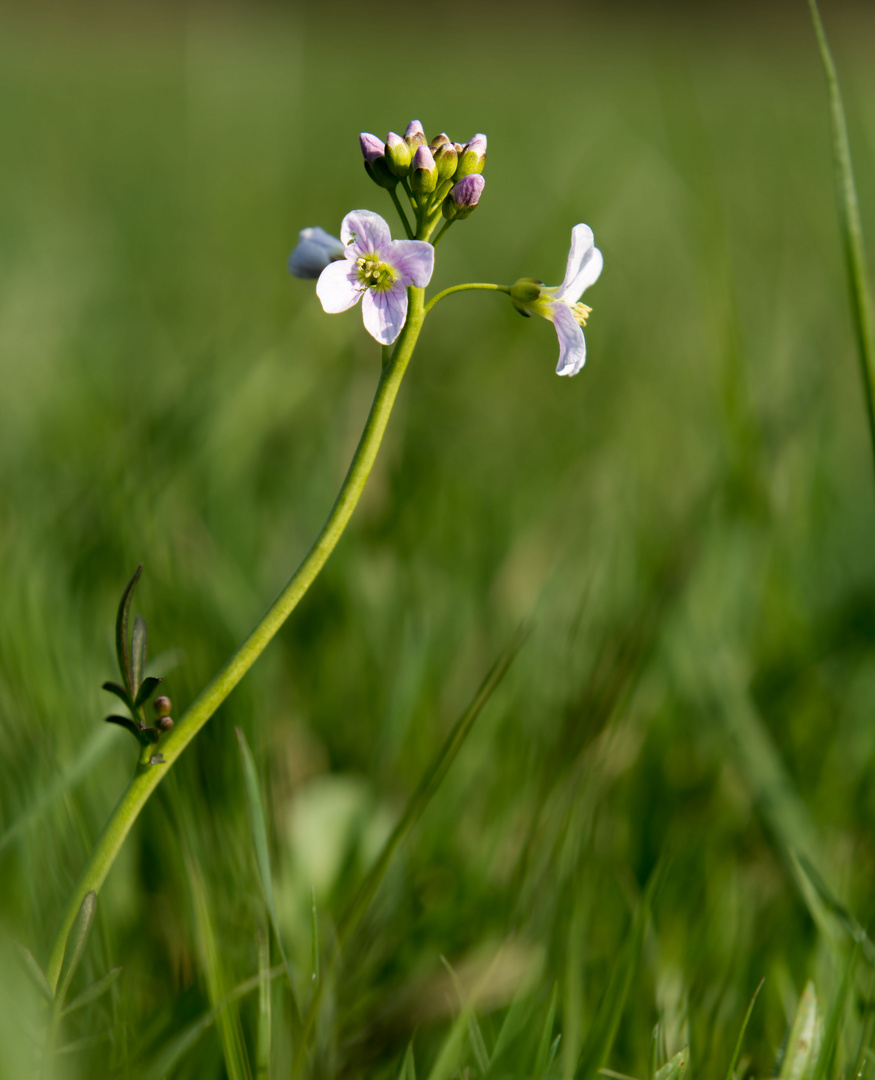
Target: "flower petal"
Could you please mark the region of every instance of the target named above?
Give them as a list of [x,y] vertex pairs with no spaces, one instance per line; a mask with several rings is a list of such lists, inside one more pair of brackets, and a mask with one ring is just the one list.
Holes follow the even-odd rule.
[[288,259],[288,271],[295,276],[303,278],[318,278],[320,273],[331,261],[343,258],[345,250],[340,240],[319,227],[309,227],[300,231],[298,243]]
[[419,287],[425,287],[430,281],[434,267],[434,247],[429,243],[421,241],[398,240],[392,242],[384,253],[385,261],[402,276],[404,285],[414,284]]
[[586,224],[578,224],[572,230],[571,243],[565,277],[556,294],[558,299],[573,303],[577,302],[584,291],[596,281],[602,269],[603,259],[600,251],[595,248],[592,230]]
[[357,210],[347,214],[343,220],[341,228],[341,238],[346,245],[354,240],[354,246],[361,251],[369,253],[379,253],[384,245],[388,244],[391,240],[391,233],[388,225],[380,215],[367,210]]
[[362,312],[365,328],[377,341],[384,345],[390,345],[396,340],[404,325],[407,315],[408,302],[406,290],[397,282],[393,288],[383,291],[369,289],[363,297]]
[[586,348],[584,334],[570,307],[562,301],[557,301],[552,305],[550,314],[558,336],[560,347],[560,354],[556,372],[560,375],[575,375],[584,365],[586,357]]
[[358,280],[355,268],[346,260],[331,262],[320,274],[316,287],[317,295],[326,313],[337,313],[347,310],[357,302],[361,295],[361,291],[357,284]]

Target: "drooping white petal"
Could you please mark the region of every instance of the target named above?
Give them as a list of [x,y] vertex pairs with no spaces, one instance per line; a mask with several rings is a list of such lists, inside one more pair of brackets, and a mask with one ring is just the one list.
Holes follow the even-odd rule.
[[406,320],[408,304],[406,290],[397,282],[393,288],[383,291],[370,289],[365,293],[362,303],[362,312],[365,328],[377,341],[384,345],[390,345],[396,340],[402,329]]
[[557,301],[551,307],[550,316],[554,324],[559,341],[560,353],[556,373],[560,375],[576,375],[584,365],[586,357],[586,348],[584,334],[570,307],[562,301]]
[[389,226],[380,215],[368,210],[357,210],[351,212],[344,217],[341,228],[341,238],[344,244],[349,244],[353,240],[354,247],[365,253],[379,253],[384,245],[390,243],[391,237]]
[[361,296],[356,269],[348,260],[341,260],[329,264],[320,274],[316,287],[317,295],[326,313],[337,313],[347,310],[355,304]]
[[384,253],[384,258],[402,277],[405,286],[411,284],[422,288],[430,282],[434,267],[434,248],[430,243],[412,240],[398,240],[392,242]]
[[556,294],[558,299],[573,303],[577,302],[585,289],[593,284],[601,272],[603,264],[603,259],[600,251],[594,247],[593,231],[586,224],[578,224],[572,230],[571,243],[566,270],[565,277]]

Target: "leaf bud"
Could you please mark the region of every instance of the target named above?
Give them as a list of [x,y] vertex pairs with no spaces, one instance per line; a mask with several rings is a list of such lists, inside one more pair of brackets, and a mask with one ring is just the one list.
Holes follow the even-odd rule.
[[417,194],[428,194],[435,190],[438,178],[438,172],[433,155],[426,145],[418,146],[413,158],[411,177],[411,187]]
[[461,179],[469,175],[482,173],[485,163],[487,144],[487,136],[478,132],[465,146],[459,156],[459,161],[455,179]]
[[485,185],[485,179],[480,174],[467,176],[454,185],[442,204],[442,214],[448,221],[463,220],[473,212],[477,205]]
[[409,172],[413,153],[406,140],[391,131],[387,136],[385,157],[388,168],[396,177],[405,177]]
[[156,722],[156,726],[160,731],[165,733],[170,731],[174,725],[173,719],[168,715],[161,715]]

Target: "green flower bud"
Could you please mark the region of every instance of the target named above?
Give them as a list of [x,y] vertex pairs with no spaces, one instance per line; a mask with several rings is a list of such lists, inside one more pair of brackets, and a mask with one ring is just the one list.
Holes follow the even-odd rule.
[[419,194],[428,194],[434,191],[437,185],[438,171],[433,155],[427,146],[421,145],[417,149],[413,158],[410,182],[413,191]]
[[460,154],[456,176],[457,180],[469,175],[482,173],[485,163],[487,143],[487,137],[482,134],[476,134],[466,145]]
[[438,182],[447,180],[453,177],[456,171],[458,160],[458,155],[454,145],[448,140],[436,148],[433,154],[434,160],[438,169]]
[[427,142],[422,125],[418,120],[412,120],[406,129],[404,138],[411,150],[411,152],[415,152],[416,148],[421,145],[426,145]]
[[387,137],[385,156],[386,163],[390,171],[398,178],[408,176],[413,155],[412,151],[406,141],[393,132],[390,132]]
[[393,190],[398,182],[398,178],[392,174],[384,157],[380,157],[370,161],[365,161],[364,164],[366,170],[371,179],[380,186],[388,190]]
[[446,133],[441,133],[433,139],[429,145],[433,153],[442,145],[451,143]]

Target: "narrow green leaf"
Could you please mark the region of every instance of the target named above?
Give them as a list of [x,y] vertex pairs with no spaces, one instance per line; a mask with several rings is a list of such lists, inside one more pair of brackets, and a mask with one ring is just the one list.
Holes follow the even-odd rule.
[[[145,1070],[144,1077],[148,1080],[164,1080],[195,1045],[206,1031],[211,1027],[226,1008],[260,987],[262,983],[262,973],[260,972],[245,980],[226,995],[215,1007],[208,1010],[182,1030],[182,1032],[166,1044]],[[280,964],[268,972],[271,981],[285,974],[285,969]]]
[[838,1031],[859,953],[859,946],[855,944],[849,955],[845,965],[840,986],[831,1003],[826,1023],[821,1050],[814,1064],[813,1080],[823,1080],[832,1057],[837,1041]]
[[420,818],[451,767],[481,712],[504,677],[528,636],[528,627],[518,631],[510,645],[492,667],[466,710],[456,723],[438,754],[410,797],[403,813],[372,867],[364,879],[338,922],[337,938],[340,947],[366,912],[383,879],[395,852],[407,834]]
[[134,704],[137,709],[146,703],[152,695],[157,687],[163,681],[163,677],[147,676],[142,681],[137,692],[136,698]]
[[585,1080],[597,1074],[604,1065],[613,1047],[630,987],[638,966],[653,897],[662,878],[661,862],[652,873],[634,918],[628,935],[612,972],[575,1072],[575,1077]]
[[55,1002],[58,1009],[62,1008],[72,979],[81,960],[96,911],[97,897],[95,891],[90,891],[84,898],[67,938]]
[[875,965],[875,944],[849,909],[834,895],[809,858],[800,853],[795,855],[799,868],[827,906],[843,925],[852,940],[860,946],[864,957],[869,964]]
[[554,984],[547,1012],[541,1032],[533,1073],[534,1080],[544,1080],[549,1066],[548,1062],[551,1046],[554,1040],[553,1035],[558,994],[558,986]]
[[267,828],[257,771],[254,759],[243,731],[237,726],[236,731],[241,758],[247,811],[262,894],[287,975],[296,1018],[301,1017],[291,969],[281,938],[274,897]]
[[660,1037],[660,1025],[658,1021],[653,1029],[650,1046],[647,1080],[654,1080],[658,1069]]
[[84,1036],[61,1046],[55,1052],[58,1054],[68,1054],[80,1052],[87,1049],[90,1049],[109,1039],[112,1033],[111,1028],[92,1035]]
[[112,969],[106,974],[88,987],[63,1008],[61,1015],[66,1015],[97,999],[110,988],[122,972],[123,968],[119,966]]
[[314,985],[318,982],[320,974],[320,951],[318,921],[315,893],[315,888],[311,885],[311,939],[312,943],[311,956],[311,981]]
[[130,709],[133,703],[126,689],[122,686],[112,681],[105,681],[102,685],[103,689],[114,694]]
[[399,1080],[416,1080],[416,1074],[412,1041],[407,1047],[399,1076]]
[[735,1070],[742,1048],[744,1036],[755,1004],[761,989],[765,981],[765,977],[763,977],[756,988],[746,1011],[736,1043],[732,1057],[730,1061],[726,1076],[726,1080],[735,1080]]
[[690,1053],[688,1044],[656,1072],[656,1080],[682,1080],[689,1066]]
[[132,690],[136,700],[139,696],[139,692],[145,668],[148,635],[146,621],[138,614],[134,621],[131,648],[131,668]]
[[270,1071],[272,1036],[270,961],[270,947],[269,938],[266,934],[259,932],[258,941],[259,975],[258,1021],[256,1043],[256,1080],[270,1080]]
[[806,986],[800,999],[784,1052],[779,1075],[780,1080],[813,1080],[823,1040],[823,1025],[819,1015],[816,993],[813,982],[809,981]]
[[118,666],[131,701],[135,696],[127,648],[129,611],[132,595],[143,569],[143,564],[141,563],[126,587],[119,605],[116,622],[116,646]]
[[132,733],[137,740],[140,741],[141,730],[138,724],[131,718],[117,715],[111,715],[105,718],[105,722],[117,725],[123,727]]
[[476,1014],[472,1011],[469,1022],[469,1040],[474,1058],[481,1075],[485,1077],[490,1069],[490,1058],[482,1032]]
[[22,943],[15,942],[23,968],[37,989],[47,1002],[51,1003],[54,999],[54,995],[46,977],[33,955]]
[[809,7],[828,87],[833,139],[833,160],[838,195],[840,223],[851,297],[852,310],[872,451],[875,456],[875,332],[864,243],[845,112],[835,64],[828,43],[816,0],[809,0]]
[[[193,859],[188,857],[188,869],[199,948],[210,1003],[215,1009],[222,1002],[227,1002],[228,996],[225,990],[225,974],[221,951],[216,940],[209,901],[200,872]],[[226,1069],[230,1080],[251,1080],[251,1072],[249,1067],[238,1009],[234,1003],[228,1002],[215,1016]]]

